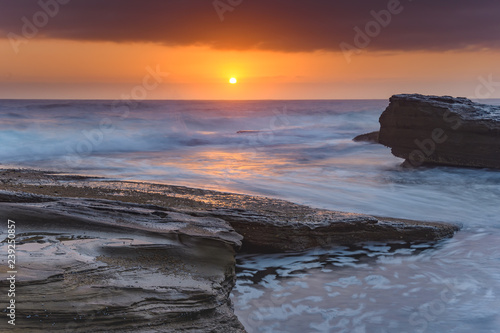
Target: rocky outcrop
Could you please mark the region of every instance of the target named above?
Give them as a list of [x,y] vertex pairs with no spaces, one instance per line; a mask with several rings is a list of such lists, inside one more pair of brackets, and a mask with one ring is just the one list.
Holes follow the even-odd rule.
[[379,131],[376,131],[365,134],[362,134],[357,136],[354,138],[353,139],[354,142],[361,142],[378,143],[379,133]]
[[[259,252],[298,251],[320,246],[326,247],[370,241],[425,242],[453,236],[458,227],[452,224],[424,222],[372,217],[367,215],[315,209],[281,200],[165,185],[76,179],[35,171],[3,170],[0,174],[0,216],[16,221],[17,243],[16,289],[17,325],[8,329],[17,332],[245,332],[231,308],[229,295],[235,283],[235,253],[239,248]],[[7,223],[1,223],[0,239],[7,240]],[[1,275],[0,289],[6,290],[8,281]],[[3,242],[0,247],[0,253],[7,253],[7,243]],[[5,330],[8,323],[0,320],[0,329]],[[1,263],[5,268],[7,256],[1,256]]]
[[[7,319],[0,321],[1,331],[25,332],[245,332],[233,312],[228,297],[235,283],[235,251],[241,244],[242,237],[233,230],[227,222],[214,218],[202,218],[169,211],[160,207],[102,200],[35,197],[3,193],[0,208],[1,216],[16,221],[17,240],[16,253],[16,326],[7,325]],[[2,223],[0,238],[7,239],[6,223]],[[1,289],[6,291],[8,282],[2,273]],[[2,256],[2,267],[6,267],[6,255]],[[7,254],[5,242],[1,252]]]
[[425,164],[433,164],[454,166],[500,168],[500,106],[494,106],[475,103],[465,98],[426,96],[415,94],[392,95],[389,105],[380,118],[379,143],[391,148],[394,155],[405,159],[414,166]]
[[248,251],[261,252],[276,252],[299,251],[310,249],[316,247],[329,247],[339,245],[352,245],[357,243],[375,241],[389,242],[394,241],[417,242],[434,241],[453,236],[458,229],[456,225],[445,223],[438,223],[393,219],[377,218],[368,215],[315,209],[297,205],[296,207],[290,206],[288,210],[277,210],[262,212],[237,209],[221,209],[200,213],[199,216],[206,216],[219,218],[229,222],[234,229],[243,236],[243,249]]

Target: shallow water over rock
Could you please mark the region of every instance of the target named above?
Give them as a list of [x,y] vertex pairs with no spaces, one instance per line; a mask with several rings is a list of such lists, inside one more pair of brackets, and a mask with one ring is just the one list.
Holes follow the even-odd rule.
[[267,255],[241,254],[237,257],[237,284],[232,294],[236,313],[248,332],[395,332],[497,332],[500,325],[500,304],[497,298],[500,292],[500,238],[497,232],[485,228],[463,230],[452,239],[433,244],[384,244],[374,243],[352,248],[343,247],[298,253]]
[[[354,136],[379,129],[378,118],[389,101],[319,101],[173,102],[158,101],[141,103],[128,119],[115,119],[103,101],[76,101],[57,108],[46,104],[56,105],[64,102],[26,101],[3,102],[0,111],[6,118],[0,138],[5,144],[0,154],[3,163],[75,173],[112,177],[121,180],[140,180],[275,197],[319,208],[418,220],[462,223],[466,228],[438,247],[405,253],[387,254],[388,250],[370,256],[367,266],[358,267],[359,262],[349,250],[337,257],[355,266],[338,267],[325,262],[327,273],[318,268],[304,268],[297,282],[307,282],[308,288],[293,289],[299,300],[309,296],[322,297],[320,302],[294,300],[291,296],[282,297],[273,308],[285,304],[318,309],[313,315],[304,310],[298,314],[278,316],[255,303],[275,293],[270,286],[276,284],[290,288],[279,274],[267,288],[240,274],[237,287],[234,291],[235,310],[250,332],[328,332],[326,321],[334,332],[420,332],[424,327],[426,332],[496,332],[500,325],[492,313],[500,312],[494,300],[499,290],[500,265],[498,258],[500,231],[500,172],[484,169],[457,169],[446,167],[404,169],[399,166],[403,160],[395,157],[382,145],[352,142]],[[67,164],[68,144],[73,149],[86,140],[81,128],[92,130],[104,116],[115,120],[116,131],[90,152],[81,156],[81,163],[76,167]],[[475,286],[461,291],[461,296],[446,303],[446,310],[437,315],[420,314],[419,309],[435,300],[446,287],[445,281],[456,278],[458,286]],[[384,277],[393,285],[404,285],[406,288],[376,289],[364,279],[371,275]],[[355,276],[361,283],[329,292],[323,284]],[[251,275],[268,276],[266,268],[283,265],[278,257],[272,256]],[[266,319],[254,325],[248,319],[254,311],[262,311]],[[264,293],[256,299],[239,297],[243,289]],[[298,268],[308,264],[308,256],[301,254],[294,260]],[[10,119],[8,113],[21,113],[26,119]],[[207,203],[219,203],[219,197],[206,195]],[[176,200],[190,202],[189,195],[177,194]],[[324,296],[335,291],[345,293],[336,297]],[[236,134],[242,130],[262,132]],[[239,266],[245,267],[246,262],[240,257]],[[414,325],[408,322],[415,311]],[[79,117],[77,123],[71,117]]]

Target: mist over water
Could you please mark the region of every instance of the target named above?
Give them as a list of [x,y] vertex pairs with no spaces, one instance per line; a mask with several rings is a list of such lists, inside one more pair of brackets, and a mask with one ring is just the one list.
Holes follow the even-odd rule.
[[352,142],[354,136],[378,129],[378,119],[388,101],[145,101],[126,107],[107,101],[19,101],[1,100],[0,105],[0,161],[4,166],[11,165],[123,179],[182,185],[281,198],[317,207],[384,216],[460,223],[465,227],[454,239],[436,244],[368,244],[355,248],[340,248],[303,253],[274,255],[241,254],[238,258],[238,283],[233,293],[235,310],[249,332],[496,332],[500,329],[500,302],[495,301],[500,291],[500,172],[486,169],[458,169],[445,167],[404,169],[399,166],[402,160],[392,156],[389,149],[380,145]]

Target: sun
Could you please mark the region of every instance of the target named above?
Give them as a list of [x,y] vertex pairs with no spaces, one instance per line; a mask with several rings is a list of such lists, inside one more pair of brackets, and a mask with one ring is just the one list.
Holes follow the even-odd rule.
[[238,83],[237,82],[237,79],[233,77],[231,79],[230,77],[229,83],[234,84]]

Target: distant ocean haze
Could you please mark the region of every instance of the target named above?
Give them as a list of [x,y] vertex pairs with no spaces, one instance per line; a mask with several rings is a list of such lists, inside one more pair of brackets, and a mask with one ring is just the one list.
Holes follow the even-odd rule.
[[500,292],[500,205],[500,173],[496,170],[440,167],[407,169],[400,167],[402,160],[395,157],[382,145],[352,142],[352,137],[379,129],[378,119],[388,102],[384,100],[360,101],[148,101],[118,112],[111,101],[20,101],[2,100],[0,104],[0,160],[4,166],[29,167],[119,179],[171,184],[275,197],[322,208],[382,216],[461,223],[463,228],[454,238],[435,244],[364,244],[350,248],[316,249],[303,253],[267,254],[240,253],[237,257],[237,280],[232,296],[236,314],[249,332],[449,332],[495,332],[500,326],[500,307],[496,297]]
[[499,214],[500,210],[490,198],[499,195],[500,176],[495,172],[485,170],[442,168],[407,170],[400,168],[401,160],[393,156],[389,149],[380,145],[352,142],[354,136],[379,129],[378,118],[388,103],[384,100],[286,101],[143,101],[126,108],[117,108],[113,101],[1,100],[0,105],[0,140],[3,146],[0,155],[3,164],[122,179],[172,184],[243,193],[273,196],[324,208],[408,218],[474,223]]

